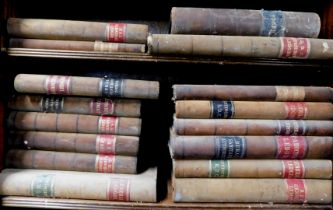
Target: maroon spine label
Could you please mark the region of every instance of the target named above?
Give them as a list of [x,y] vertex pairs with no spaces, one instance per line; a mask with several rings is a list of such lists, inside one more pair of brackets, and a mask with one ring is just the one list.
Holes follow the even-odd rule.
[[308,107],[307,107],[306,103],[302,102],[287,102],[283,104],[285,104],[285,108],[286,114],[287,114],[286,119],[305,119],[307,116],[308,111]]
[[101,173],[113,173],[114,171],[115,156],[113,155],[98,155],[96,156],[95,167],[95,171]]
[[104,154],[113,155],[115,154],[115,152],[116,136],[112,135],[97,135],[96,142],[96,152],[100,154]]
[[97,99],[92,99],[92,101],[90,103],[90,110],[91,114],[106,115],[112,115],[114,111],[114,104],[112,100],[111,99],[103,98],[99,98]]
[[47,94],[51,94],[66,95],[70,94],[70,84],[71,80],[69,76],[61,76],[54,75],[46,77],[45,85],[47,92]]
[[307,131],[307,127],[305,121],[301,120],[279,120],[277,121],[278,127],[278,128],[276,132],[276,135],[288,135],[286,136],[293,135],[306,135]]
[[116,117],[106,116],[102,116],[99,118],[98,129],[99,133],[112,134],[116,134],[118,129],[118,118]]
[[289,178],[289,179],[293,178],[300,179],[304,178],[305,174],[305,170],[303,161],[301,160],[282,160],[283,168],[283,177],[281,178]]
[[106,40],[109,42],[125,42],[126,40],[126,34],[127,24],[121,23],[110,23],[107,25],[106,34]]
[[277,151],[276,158],[281,159],[301,159],[305,157],[307,150],[308,145],[304,137],[302,136],[279,136],[276,138],[277,146]]
[[303,179],[285,179],[286,189],[287,196],[288,202],[293,203],[304,203],[306,200],[306,188],[305,183]]
[[113,201],[130,201],[130,182],[128,179],[120,178],[111,178],[108,185],[107,191],[107,195],[108,200]]
[[305,59],[309,56],[310,50],[310,43],[309,39],[305,38],[296,38],[286,37],[282,37],[280,38],[281,42],[281,47],[279,57],[282,58],[298,58]]

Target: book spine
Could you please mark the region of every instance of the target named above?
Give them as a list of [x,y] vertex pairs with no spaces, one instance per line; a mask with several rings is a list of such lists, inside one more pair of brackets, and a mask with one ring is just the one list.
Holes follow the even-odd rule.
[[298,38],[290,37],[263,37],[241,36],[224,36],[200,35],[158,34],[154,34],[148,37],[148,42],[149,52],[156,55],[163,54],[184,55],[230,57],[241,57],[264,58],[302,59],[315,59],[328,60],[333,59],[333,40],[325,39]]
[[6,166],[9,167],[29,169],[42,169],[53,170],[76,171],[90,172],[109,173],[115,173],[136,174],[137,159],[136,157],[121,156],[109,155],[99,155],[80,153],[54,152],[50,151],[28,150],[11,150],[7,153],[6,160]]
[[270,202],[279,203],[307,203],[330,204],[332,201],[332,180],[300,179],[223,179],[189,178],[176,178],[174,181],[174,193],[173,198],[174,202],[243,202],[254,203],[259,202],[266,203]]
[[96,22],[63,20],[39,19],[10,18],[7,20],[7,30],[9,35],[12,36],[25,38],[42,39],[69,40],[92,41],[96,40],[110,42],[140,43],[145,44],[148,36],[148,25],[141,24]]
[[329,136],[325,136],[321,137],[317,136],[307,136],[309,137],[301,136],[177,136],[171,139],[171,146],[173,157],[176,159],[220,159],[246,158],[263,159],[331,159],[333,152],[333,137]]
[[207,119],[211,118],[220,119],[218,118],[229,119],[233,118],[238,119],[296,119],[319,120],[329,120],[333,119],[333,103],[316,103],[294,102],[268,102],[234,101],[210,101],[188,100],[176,101],[176,117],[179,118]]
[[121,201],[156,202],[156,177],[144,177],[140,175],[114,174],[88,173],[84,172],[54,171],[39,170],[15,169],[8,170],[8,169],[0,173],[0,194],[3,195],[30,196],[39,197],[85,199],[100,200]]
[[178,135],[300,135],[325,136],[329,136],[333,135],[333,121],[307,120],[272,120],[232,119],[180,119],[176,118],[174,121],[174,129]]
[[242,160],[174,160],[174,173],[176,178],[294,178],[301,179],[299,178],[314,179],[332,179],[332,160],[271,160],[267,159],[263,160],[255,160],[246,159]]
[[233,35],[250,36],[295,37],[302,37],[317,38],[319,34],[321,26],[320,16],[316,13],[304,12],[274,11],[264,10],[227,9],[197,8],[183,8],[173,7],[171,13],[171,33],[176,34],[196,34],[219,35]]
[[103,134],[113,134],[135,136],[139,136],[141,131],[141,119],[137,118],[116,117],[110,116],[95,116],[89,115],[67,114],[44,113],[38,112],[16,112],[14,111],[9,114],[8,121],[8,126],[12,128],[20,130],[37,131],[65,132],[70,133],[80,133]]
[[136,156],[138,152],[139,146],[139,137],[130,136],[110,135],[83,134],[79,133],[65,133],[55,132],[15,131],[10,137],[9,143],[12,147],[19,148],[56,151],[65,152],[69,152],[90,153],[94,154],[115,155]]
[[333,101],[333,89],[329,87],[317,87],[295,86],[252,86],[230,85],[173,85],[174,96],[175,100],[189,100],[193,99],[198,100],[218,100],[261,101],[271,101],[300,102],[304,101],[315,102],[328,102]]
[[154,99],[158,98],[159,92],[159,83],[154,81],[150,81],[126,79],[105,78],[85,77],[68,76],[50,75],[21,74],[20,74],[14,78],[14,86],[17,92],[25,93],[67,95],[109,97],[122,97],[129,98],[150,99]]
[[53,40],[31,39],[24,39],[12,38],[9,42],[9,48],[24,48],[41,49],[62,50],[85,51],[109,52],[115,52],[138,53],[145,53],[145,44],[139,44],[117,43],[110,43],[99,41],[91,42],[93,41],[84,41],[62,40]]
[[138,100],[114,99],[106,98],[94,98],[72,97],[65,97],[50,95],[51,96],[31,95],[18,95],[13,97],[9,101],[8,106],[10,109],[22,111],[45,112],[65,113],[74,114],[102,115],[120,116],[129,117],[140,117],[141,111],[141,102]]

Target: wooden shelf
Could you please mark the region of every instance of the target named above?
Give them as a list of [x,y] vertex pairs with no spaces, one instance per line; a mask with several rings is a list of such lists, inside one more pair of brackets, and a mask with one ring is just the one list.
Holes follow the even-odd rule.
[[161,56],[151,55],[147,53],[140,54],[132,53],[117,53],[99,52],[77,51],[55,50],[38,49],[18,48],[7,48],[9,49],[4,49],[6,54],[9,56],[15,56],[49,58],[81,59],[105,60],[126,61],[151,62],[185,63],[200,64],[230,65],[240,65],[273,66],[296,67],[326,68],[332,68],[332,61],[308,60],[274,59],[255,58],[223,57],[190,57],[168,56]]

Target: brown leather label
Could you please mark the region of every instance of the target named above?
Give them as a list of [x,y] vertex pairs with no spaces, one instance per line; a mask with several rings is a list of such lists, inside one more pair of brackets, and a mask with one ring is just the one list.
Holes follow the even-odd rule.
[[302,160],[282,160],[283,168],[283,177],[281,178],[287,178],[292,179],[290,178],[295,178],[299,179],[304,178],[305,173],[305,169],[304,164]]
[[114,171],[115,156],[113,155],[97,155],[96,158],[95,164],[95,168],[96,172],[105,173],[113,173]]
[[91,114],[106,115],[112,115],[114,111],[114,104],[112,100],[111,99],[103,98],[94,98],[96,99],[92,99],[92,100],[90,103],[90,112]]
[[279,120],[277,121],[278,127],[276,133],[276,135],[284,135],[288,136],[293,135],[306,135],[307,131],[307,126],[305,121],[301,120]]
[[304,203],[306,200],[306,190],[305,181],[302,179],[285,179],[286,189],[287,197],[287,201],[291,203]]
[[110,178],[107,190],[107,195],[108,200],[113,201],[130,201],[130,180],[122,178]]
[[275,101],[304,101],[305,97],[305,91],[304,87],[290,86],[277,86],[275,87],[276,91],[276,96]]
[[281,159],[301,159],[305,157],[308,147],[307,142],[303,136],[279,136],[276,138],[277,146],[277,151],[276,158]]
[[107,25],[106,32],[106,40],[109,42],[125,42],[126,40],[126,34],[127,24],[121,23],[110,23]]
[[100,154],[104,154],[113,155],[115,154],[116,136],[114,135],[97,135],[96,140],[96,152]]
[[309,56],[311,48],[309,39],[305,38],[298,38],[286,37],[282,37],[280,38],[281,42],[281,45],[279,57],[282,58],[294,58],[305,59]]
[[48,76],[45,81],[45,88],[47,92],[47,94],[53,94],[66,95],[70,94],[70,89],[71,77],[69,76],[64,76],[50,75],[52,76]]
[[98,125],[98,129],[99,133],[112,134],[116,134],[118,130],[118,119],[117,117],[107,116],[100,116]]
[[287,114],[286,119],[305,119],[307,116],[308,111],[308,107],[307,107],[306,103],[302,102],[287,102],[283,105],[285,105],[285,109],[286,113]]

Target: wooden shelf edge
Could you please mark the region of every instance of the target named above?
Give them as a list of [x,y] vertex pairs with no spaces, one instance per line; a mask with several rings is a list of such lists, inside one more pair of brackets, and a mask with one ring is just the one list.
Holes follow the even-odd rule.
[[287,66],[312,67],[322,67],[331,68],[331,61],[309,60],[299,60],[277,59],[252,58],[226,57],[221,58],[203,57],[189,57],[167,56],[156,56],[145,53],[141,54],[137,53],[119,53],[97,52],[79,51],[57,50],[38,49],[20,48],[7,48],[5,53],[9,56],[26,57],[58,58],[77,59],[111,60],[124,61],[154,62],[184,63],[203,64],[228,65],[246,65],[269,66]]
[[1,202],[2,206],[7,207],[41,208],[48,209],[78,209],[83,210],[94,209],[98,210],[107,209],[180,209],[178,210],[185,209],[196,209],[200,210],[207,209],[332,209],[332,205],[289,204],[280,204],[240,203],[223,203],[219,204],[215,203],[172,203],[168,198],[165,200],[158,203],[148,203],[132,202],[128,203],[124,202],[99,201],[89,200],[67,199],[38,198],[31,197],[9,196],[2,198]]

